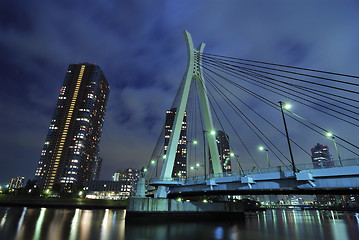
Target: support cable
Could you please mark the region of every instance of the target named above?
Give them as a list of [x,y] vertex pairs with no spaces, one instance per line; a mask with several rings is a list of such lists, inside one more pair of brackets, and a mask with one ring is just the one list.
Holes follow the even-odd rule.
[[358,78],[359,80],[359,76],[357,76],[345,74],[333,72],[319,70],[306,68],[300,67],[291,66],[279,64],[270,63],[261,61],[250,60],[246,59],[230,57],[212,54],[206,53],[201,53],[201,56],[212,56],[226,58],[230,59],[234,59],[242,61],[252,62],[257,63],[270,65],[275,66],[290,68],[295,69],[306,71],[308,71],[322,73],[334,75],[345,77],[354,78]]
[[[276,94],[290,99],[299,103],[328,115],[341,120],[355,126],[359,127],[359,125],[351,122],[345,119],[341,118],[329,113],[311,106],[298,100],[277,92],[269,89],[258,84],[253,83],[252,81],[246,80],[235,75],[225,72],[225,73],[235,77],[242,80],[259,87]],[[267,84],[262,84],[272,88],[273,88],[291,95],[291,94],[287,92],[271,86]],[[248,79],[254,80],[254,79],[244,76],[240,74],[237,74]],[[350,118],[357,119],[345,114],[344,114],[342,114]],[[210,70],[205,66],[204,66],[202,67],[208,70]],[[217,68],[217,69],[223,72],[225,71]],[[293,96],[294,96],[301,98],[295,95],[293,95]],[[318,104],[314,102],[313,102],[311,103]],[[230,72],[232,71],[226,70]],[[311,101],[307,100],[305,101],[309,101],[309,102]]]
[[[297,88],[303,91],[306,91],[311,93],[315,96],[320,96],[324,98],[326,99],[324,100],[330,99],[336,102],[338,102],[343,104],[346,106],[348,106],[359,109],[359,107],[348,103],[346,102],[340,101],[340,100],[329,97],[330,95],[335,97],[344,99],[355,102],[359,102],[359,100],[358,100],[351,98],[330,93],[318,90],[319,89],[313,89],[295,84],[286,82],[287,81],[283,81],[276,79],[271,78],[267,76],[262,75],[257,73],[258,75],[271,80],[274,81],[279,82],[283,84],[288,85],[292,87]],[[227,67],[221,65],[215,64],[217,66],[225,68]],[[330,104],[337,107],[339,107],[334,104]],[[324,93],[325,95],[320,94],[320,93]],[[359,114],[355,112],[353,112],[356,114]],[[348,111],[350,110],[344,109]]]
[[[231,123],[226,115],[223,111],[223,110],[219,105],[217,101],[214,97],[212,93],[210,92],[208,88],[207,87],[207,91],[214,101],[222,113],[225,118],[232,128],[236,135],[240,140],[246,149],[256,166],[259,168],[258,164],[257,163],[254,159],[252,155],[244,143],[241,137],[239,137],[239,135]],[[226,132],[222,123],[217,113],[215,108],[210,99],[209,98],[209,103],[221,127],[221,130],[225,133],[227,133]],[[241,165],[237,156],[235,156],[239,166],[239,171],[245,172]],[[227,140],[230,146],[230,148],[235,149],[229,140],[229,139],[227,134],[225,134],[226,140]]]
[[[327,81],[335,82],[338,83],[351,85],[355,86],[359,86],[359,84],[345,81],[328,78],[324,77],[311,75],[297,72],[289,71],[281,69],[266,67],[258,65],[251,64],[238,62],[229,60],[225,60],[226,64],[234,66],[236,65],[228,64],[227,62],[236,63],[243,65],[255,67],[260,68],[277,71],[297,75],[308,77],[315,78]],[[208,57],[204,56],[203,59],[209,60],[207,59],[218,61],[223,61],[223,59],[217,58]]]
[[[316,98],[318,97],[313,96],[300,92],[297,91],[290,88],[285,87],[273,82],[271,81],[276,81],[278,81],[274,79],[257,73],[252,71],[250,71],[250,73],[244,71],[236,70],[232,68],[228,68],[233,70],[234,71],[238,71],[242,73],[258,79],[260,80],[288,90],[310,97],[319,101],[324,101],[321,99]],[[267,86],[286,93],[290,95],[294,96],[298,98],[311,103],[316,104],[322,107],[337,113],[353,119],[359,121],[359,119],[346,114],[336,110],[314,102],[299,96],[277,88],[269,85],[267,84],[263,84]],[[328,104],[333,106],[344,110],[354,114],[358,114],[358,113],[348,109],[329,102],[327,102]],[[215,65],[218,67],[223,69],[224,70],[228,70],[225,68],[221,68],[223,67],[219,65]],[[268,79],[273,80],[269,81],[262,78],[264,78]],[[252,78],[247,78],[250,79],[255,80]]]
[[[330,88],[347,92],[355,94],[359,94],[359,92],[354,91],[342,88],[331,86],[319,83],[317,83],[301,79],[288,76],[282,75],[277,74],[264,71],[258,70],[255,71],[263,73],[270,75],[272,75],[276,76],[293,80],[301,82],[304,82],[309,84],[316,85],[328,88]],[[250,68],[236,66],[236,65],[227,64],[222,62],[222,64],[229,65],[233,67],[244,69],[248,69]],[[208,62],[208,60],[203,60],[203,62]],[[218,61],[217,61],[213,61],[211,62],[218,63]]]
[[[209,69],[206,69],[209,71],[228,82],[237,87],[248,94],[253,96],[278,111],[280,111],[277,107],[277,105],[269,100],[238,84],[239,83],[234,82],[227,78]],[[307,125],[297,119],[292,116],[285,113],[287,116],[307,127],[317,133],[321,135],[321,136],[325,136],[325,135]],[[336,135],[334,135],[334,136],[343,141],[357,148],[359,148],[348,141]],[[355,154],[355,155],[359,155],[358,154],[352,151],[343,145],[339,143],[337,143],[338,145]],[[308,121],[308,123],[312,124],[312,125],[317,127],[326,132],[328,132],[328,130],[326,130],[323,128],[322,128],[315,124]]]
[[[219,89],[217,89],[221,94],[222,96],[235,112],[246,124],[257,136],[262,142],[265,142],[258,134],[244,119],[245,118],[264,138],[281,154],[289,163],[290,161],[275,145],[257,126],[235,105],[228,97],[226,97],[224,93]],[[284,164],[281,159],[277,156],[273,150],[271,150],[276,157]],[[239,114],[240,112],[243,116],[243,117]],[[230,93],[232,94],[231,91]]]
[[[216,82],[218,84],[228,92],[230,92],[232,96],[233,96],[257,115],[266,122],[272,127],[284,136],[286,137],[285,133],[284,133],[275,126],[269,121],[256,111],[242,100],[237,96],[234,94],[227,88],[224,85],[217,81],[213,78],[211,79]],[[293,140],[291,138],[291,142],[293,143],[300,149],[305,153],[310,156],[311,156],[307,151]]]

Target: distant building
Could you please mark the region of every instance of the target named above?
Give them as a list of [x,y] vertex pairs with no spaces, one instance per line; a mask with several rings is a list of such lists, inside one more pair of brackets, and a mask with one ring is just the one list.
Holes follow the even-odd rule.
[[[222,172],[230,172],[232,171],[231,167],[231,163],[230,148],[229,139],[228,135],[224,132],[220,130],[216,130],[216,141],[218,149],[220,164],[222,168]],[[210,157],[209,162],[209,170],[210,174],[214,174],[212,160]]]
[[11,178],[9,185],[9,190],[21,188],[23,188],[24,182],[24,178],[23,176],[19,176],[17,177]]
[[84,185],[83,189],[86,193],[86,198],[99,199],[127,199],[130,195],[129,191],[127,191],[127,187],[129,184],[129,182],[116,181],[102,180],[89,180],[84,183]]
[[37,185],[41,190],[53,188],[54,184],[59,184],[63,187],[71,189],[73,184],[81,185],[86,181],[90,179],[94,171],[95,163],[99,150],[99,146],[109,90],[109,85],[100,67],[90,63],[70,64],[65,77],[63,86],[61,88],[55,110],[35,174]]
[[112,179],[114,180],[113,181],[126,183],[126,188],[123,190],[129,192],[130,197],[131,196],[134,196],[136,192],[137,184],[138,180],[140,176],[140,170],[135,170],[131,168],[129,168],[125,170],[119,170],[114,173]]
[[96,156],[95,158],[94,165],[93,170],[94,168],[91,179],[94,180],[99,180],[100,173],[101,171],[102,163],[103,159],[99,156]]
[[311,156],[314,169],[315,168],[323,168],[332,167],[334,166],[334,162],[329,152],[329,147],[326,145],[322,145],[318,143],[317,144],[314,148],[311,148],[311,150],[312,156]]
[[319,204],[325,206],[331,206],[336,204],[339,203],[340,199],[340,197],[339,196],[326,194],[327,195],[316,195],[316,200],[317,204]]
[[112,181],[104,180],[90,180],[85,182],[83,190],[86,192],[86,198],[107,199],[126,199],[130,197],[135,195],[136,191],[137,183],[140,175],[140,171],[131,168],[124,170],[118,170],[113,174]]
[[[172,177],[180,177],[184,180],[186,178],[187,174],[187,138],[186,140],[187,134],[187,119],[186,112],[185,112],[182,124],[180,136],[177,149],[172,175]],[[172,109],[166,111],[165,133],[164,154],[166,155],[167,150],[172,129],[174,121],[176,114],[176,108],[172,108]]]

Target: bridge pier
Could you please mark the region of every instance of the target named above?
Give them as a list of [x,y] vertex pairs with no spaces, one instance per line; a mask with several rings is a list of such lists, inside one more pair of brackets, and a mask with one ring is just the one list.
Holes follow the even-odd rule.
[[126,219],[138,220],[143,217],[149,217],[159,219],[170,219],[176,220],[180,219],[187,220],[201,219],[210,220],[224,220],[228,219],[243,220],[244,216],[243,204],[240,202],[195,202],[177,201],[172,199],[150,198],[129,198],[126,214]]

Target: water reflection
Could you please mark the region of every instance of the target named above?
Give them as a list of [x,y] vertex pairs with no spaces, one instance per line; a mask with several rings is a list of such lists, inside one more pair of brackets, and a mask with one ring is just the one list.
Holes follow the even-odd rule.
[[80,211],[80,209],[76,209],[75,212],[75,214],[72,220],[70,234],[69,238],[70,240],[74,240],[77,239],[79,221],[80,217],[79,217],[81,209]]
[[41,208],[41,211],[36,223],[35,233],[33,239],[34,240],[39,240],[40,238],[41,232],[42,226],[43,228],[43,223],[45,215],[45,213],[47,209],[45,208]]
[[328,211],[272,210],[261,212],[247,213],[245,221],[213,222],[174,222],[154,222],[150,219],[139,222],[125,222],[126,210],[100,210],[25,208],[8,208],[0,207],[0,239],[15,239],[20,240],[25,239],[40,240],[44,239],[59,240],[76,240],[99,239],[103,240],[112,239],[154,239],[158,240],[173,239],[189,240],[194,239],[267,239],[271,240],[280,239],[338,239],[342,240],[351,239],[358,239],[359,233],[359,213],[351,213]]

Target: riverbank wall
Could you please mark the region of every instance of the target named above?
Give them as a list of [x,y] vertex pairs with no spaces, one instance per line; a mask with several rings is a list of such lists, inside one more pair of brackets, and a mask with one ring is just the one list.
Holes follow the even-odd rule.
[[171,199],[147,198],[129,198],[126,213],[126,220],[137,219],[147,217],[159,219],[189,219],[193,220],[198,219],[216,220],[223,219],[244,219],[244,215],[243,204],[238,202],[194,202],[178,201]]

